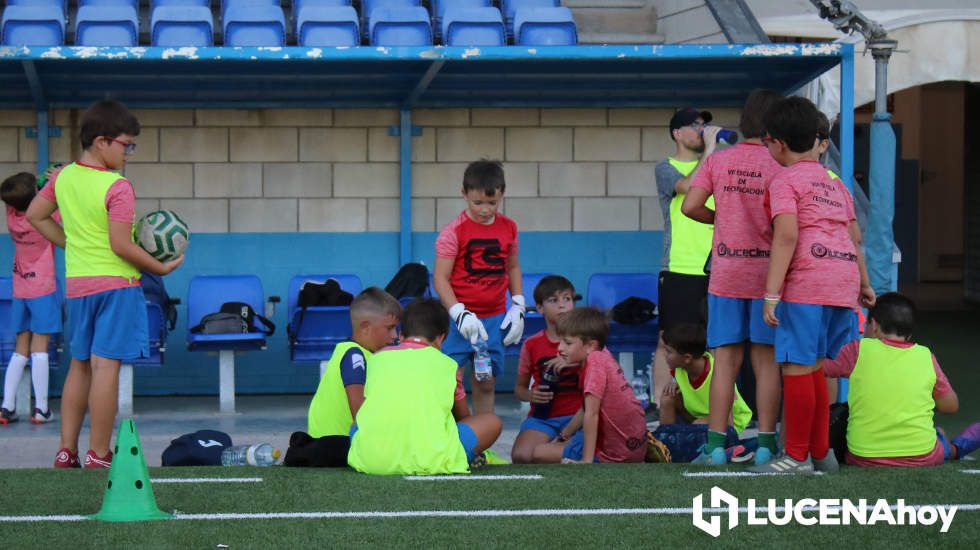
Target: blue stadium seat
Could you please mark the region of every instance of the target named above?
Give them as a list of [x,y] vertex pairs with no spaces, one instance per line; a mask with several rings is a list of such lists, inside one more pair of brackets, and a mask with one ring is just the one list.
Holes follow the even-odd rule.
[[[615,305],[632,296],[648,299],[654,303],[658,303],[658,278],[656,274],[646,273],[595,273],[588,280],[588,304],[609,312]],[[653,352],[656,348],[659,338],[659,324],[656,318],[644,324],[630,325],[610,321],[610,331],[606,346],[614,353],[625,352]]]
[[264,46],[271,47],[285,45],[285,17],[282,9],[278,4],[272,5],[264,5],[253,4],[241,5],[234,3],[229,3],[225,9],[223,21],[224,46]]
[[[16,333],[11,325],[12,289],[12,277],[0,277],[0,358],[0,368],[6,368],[11,355],[15,351]],[[31,377],[29,373],[25,373],[17,393],[17,413],[22,416],[31,415]],[[62,342],[62,333],[52,335],[49,345],[49,369],[58,369]]]
[[106,46],[131,47],[138,45],[138,32],[139,26],[137,9],[133,6],[128,4],[87,4],[78,8],[76,15],[75,44],[83,46]]
[[352,6],[332,6],[306,5],[300,8],[296,16],[296,26],[297,42],[299,46],[316,47],[347,46],[356,46],[360,45],[359,18],[357,13]]
[[379,46],[421,46],[433,44],[431,24],[428,13],[424,7],[401,7],[395,8],[379,7],[372,10],[369,20],[370,45]]
[[372,12],[376,9],[381,8],[399,8],[416,7],[421,6],[421,0],[361,0],[361,15],[363,20],[370,20]]
[[138,10],[139,5],[138,0],[78,0],[78,6],[79,8],[87,6],[128,6]]
[[[519,356],[520,349],[527,338],[546,328],[546,322],[542,314],[537,311],[533,295],[533,291],[535,287],[541,279],[550,274],[546,273],[524,273],[522,276],[522,288],[524,293],[526,309],[524,333],[519,343],[505,347],[505,355]],[[510,296],[508,292],[508,301]]]
[[157,7],[168,6],[196,6],[205,7],[210,9],[210,0],[151,0],[150,4],[151,6],[151,11]]
[[[263,288],[260,279],[253,275],[230,275],[226,276],[195,276],[190,280],[187,298],[187,347],[191,351],[219,352],[219,400],[221,412],[234,412],[234,352],[266,349],[266,335],[260,332],[220,334],[203,334],[191,332],[190,328],[199,324],[205,315],[219,311],[224,302],[243,302],[249,304],[260,315],[265,309]],[[270,302],[278,302],[278,297],[270,297]]]
[[0,44],[8,46],[59,46],[64,44],[66,16],[63,10],[57,3],[48,5],[8,5],[4,11],[0,23]]
[[494,7],[463,8],[449,7],[444,13],[442,20],[442,41],[445,45],[456,46],[501,46],[506,44],[504,24],[499,10]]
[[151,32],[151,45],[155,46],[176,47],[207,47],[213,45],[213,18],[211,10],[207,7],[196,5],[159,5],[152,10],[150,26]]
[[570,9],[563,7],[555,8],[533,8],[521,9],[517,11],[514,22],[514,44],[521,45],[545,46],[550,45],[577,45],[577,28]]
[[491,0],[431,0],[433,28],[436,40],[442,41],[442,22],[446,10],[452,8],[469,8],[488,7],[492,6]]
[[331,7],[352,6],[352,0],[292,0],[292,19],[296,20],[301,10],[307,7]]
[[503,15],[508,36],[514,36],[513,33],[516,12],[521,9],[535,8],[560,7],[560,0],[500,0],[501,11]]
[[290,320],[289,332],[290,338],[290,360],[300,362],[316,361],[321,363],[321,376],[326,363],[337,344],[349,339],[351,335],[350,308],[346,306],[329,307],[325,306],[307,307],[304,312],[298,304],[298,297],[303,284],[308,281],[322,282],[332,278],[337,280],[343,290],[357,296],[362,290],[362,283],[357,275],[348,274],[295,275],[290,281],[287,299],[287,315]]

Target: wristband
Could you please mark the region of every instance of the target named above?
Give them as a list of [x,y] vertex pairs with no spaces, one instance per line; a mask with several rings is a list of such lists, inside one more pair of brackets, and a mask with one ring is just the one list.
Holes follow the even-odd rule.
[[772,303],[777,303],[781,300],[781,296],[778,294],[765,294],[763,298],[764,301]]

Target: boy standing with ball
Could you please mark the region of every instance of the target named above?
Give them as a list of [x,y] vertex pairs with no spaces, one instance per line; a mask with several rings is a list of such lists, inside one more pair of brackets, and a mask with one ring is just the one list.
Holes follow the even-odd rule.
[[[84,459],[85,468],[108,468],[111,464],[110,442],[116,411],[120,361],[135,359],[148,354],[146,306],[139,278],[140,270],[164,276],[181,265],[183,256],[161,263],[133,242],[132,234],[135,209],[135,194],[131,183],[118,174],[136,147],[134,140],[140,131],[140,124],[122,103],[106,99],[91,105],[81,117],[79,137],[83,151],[79,159],[58,172],[42,190],[28,208],[27,218],[44,237],[65,250],[68,322],[74,328],[70,343],[72,358],[62,395],[61,447],[53,464],[57,468],[76,468],[81,466],[78,455],[78,436],[87,409],[91,414],[90,447]],[[56,209],[61,211],[63,228],[51,218]]]

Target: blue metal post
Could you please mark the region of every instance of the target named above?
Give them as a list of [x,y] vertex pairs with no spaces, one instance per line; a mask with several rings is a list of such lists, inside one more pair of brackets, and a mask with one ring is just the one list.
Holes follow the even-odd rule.
[[411,109],[404,108],[400,110],[400,129],[399,133],[400,145],[400,214],[399,235],[400,265],[413,261],[412,232],[412,213],[411,209],[412,191],[412,126]]
[[840,118],[839,125],[840,131],[841,177],[847,187],[853,194],[854,152],[854,48],[852,44],[844,44],[841,54],[840,105]]
[[40,176],[47,168],[49,161],[49,135],[48,114],[47,110],[38,109],[36,113],[37,119],[37,134],[36,138],[37,144],[37,174]]
[[896,138],[890,122],[891,116],[887,111],[887,66],[891,54],[897,45],[896,41],[884,37],[876,40],[869,40],[867,44],[875,61],[875,111],[870,133],[869,216],[867,236],[867,265],[871,284],[877,294],[897,290],[897,263],[893,257],[896,249],[893,228],[895,196],[895,176]]

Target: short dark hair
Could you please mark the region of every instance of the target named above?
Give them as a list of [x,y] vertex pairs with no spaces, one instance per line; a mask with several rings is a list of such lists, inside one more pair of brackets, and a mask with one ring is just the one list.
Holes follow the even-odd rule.
[[829,140],[831,135],[831,124],[827,116],[823,112],[818,110],[817,113],[818,118],[817,137],[821,140]]
[[351,316],[352,320],[369,316],[377,316],[384,317],[389,315],[399,319],[402,312],[401,304],[396,299],[383,289],[375,286],[366,288],[352,300],[350,307]]
[[706,335],[704,327],[700,325],[691,323],[678,323],[671,326],[663,332],[663,342],[676,350],[682,354],[689,354],[695,357],[699,357],[703,355],[706,350]]
[[570,292],[574,298],[575,293],[575,289],[571,281],[564,277],[559,275],[547,275],[538,282],[533,291],[533,296],[535,304],[540,305],[549,298],[559,292],[566,291]]
[[446,336],[449,332],[449,313],[439,301],[431,298],[417,298],[406,306],[402,314],[401,323],[402,338],[415,336],[425,338],[431,342],[441,336]]
[[580,338],[584,341],[597,341],[599,349],[604,348],[609,331],[608,321],[604,313],[595,307],[588,306],[584,307],[578,307],[562,315],[558,321],[556,329],[559,336],[568,336]]
[[104,136],[115,138],[125,133],[136,137],[140,132],[140,124],[138,120],[123,103],[113,100],[102,100],[92,104],[81,116],[79,138],[83,149],[88,149],[98,137]]
[[463,191],[479,190],[489,197],[495,196],[497,192],[504,193],[506,186],[503,167],[500,161],[483,159],[470,163],[466,168],[463,179]]
[[877,297],[875,305],[870,310],[868,315],[869,319],[874,319],[884,333],[894,334],[905,337],[910,337],[914,329],[917,310],[914,302],[909,298],[897,292],[890,292]]
[[7,204],[19,212],[25,212],[37,192],[37,182],[36,178],[33,174],[26,172],[21,172],[10,176],[4,180],[0,186],[0,198]]
[[798,153],[805,153],[813,149],[818,130],[819,121],[818,116],[819,111],[811,101],[805,98],[793,96],[776,101],[766,114],[764,118],[764,125],[770,137],[785,142],[791,151]]
[[763,119],[774,103],[783,97],[781,93],[768,89],[755,89],[749,95],[743,107],[739,124],[739,129],[743,137],[747,139],[752,138],[759,138],[765,135],[766,129]]

